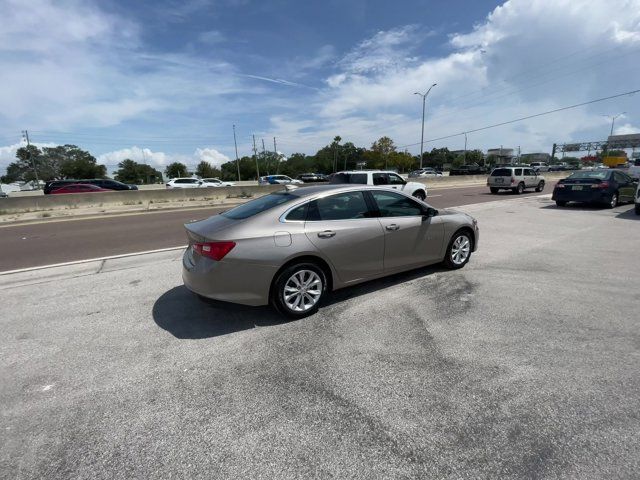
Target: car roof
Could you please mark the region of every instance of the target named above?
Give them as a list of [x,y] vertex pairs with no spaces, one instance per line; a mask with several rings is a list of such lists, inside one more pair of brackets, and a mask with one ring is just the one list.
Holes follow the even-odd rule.
[[348,191],[375,190],[399,193],[404,193],[400,191],[387,188],[383,186],[379,186],[360,184],[325,184],[323,185],[314,185],[294,187],[294,188],[289,187],[286,191],[290,194],[303,198],[318,195],[326,192],[339,193],[337,192]]

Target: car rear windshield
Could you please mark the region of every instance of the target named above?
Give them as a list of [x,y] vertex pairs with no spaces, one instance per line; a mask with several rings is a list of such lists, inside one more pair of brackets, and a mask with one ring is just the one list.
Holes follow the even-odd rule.
[[491,172],[491,176],[503,177],[512,175],[512,173],[511,169],[503,168],[499,169],[496,169]]
[[286,192],[275,192],[268,195],[263,196],[222,213],[223,216],[232,219],[245,219],[268,210],[275,207],[286,203],[295,199],[301,198]]
[[367,184],[367,173],[338,173],[332,176],[330,183],[335,184]]
[[606,179],[610,172],[605,171],[603,172],[593,171],[591,172],[577,172],[570,175],[567,179]]

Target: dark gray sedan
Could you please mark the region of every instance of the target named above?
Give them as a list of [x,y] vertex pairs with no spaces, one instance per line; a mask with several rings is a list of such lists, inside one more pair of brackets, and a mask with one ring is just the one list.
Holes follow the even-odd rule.
[[292,187],[269,194],[207,219],[185,225],[190,243],[183,257],[183,280],[188,289],[203,297],[249,305],[272,305],[285,316],[299,318],[315,313],[326,292],[395,273],[442,262],[450,268],[462,268],[478,245],[479,233],[476,220],[468,215],[450,210],[436,210],[425,203],[395,190],[361,185],[326,185],[296,188]]

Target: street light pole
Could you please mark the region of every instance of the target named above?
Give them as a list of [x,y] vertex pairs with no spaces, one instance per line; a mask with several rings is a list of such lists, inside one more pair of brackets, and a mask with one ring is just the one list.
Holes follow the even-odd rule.
[[421,138],[420,161],[420,169],[423,165],[423,155],[424,133],[425,112],[426,98],[433,87],[438,85],[434,83],[427,91],[427,92],[423,94],[418,92],[413,93],[421,96],[423,101],[422,118]]
[[613,135],[613,131],[614,127],[615,119],[625,114],[627,112],[622,112],[620,113],[612,116],[610,115],[603,115],[609,118],[611,118],[612,122],[611,126],[610,135],[611,136]]
[[237,173],[238,177],[238,181],[241,181],[240,173],[240,169],[238,153],[237,146],[236,134],[235,123],[233,126],[233,132],[235,149],[236,159]]

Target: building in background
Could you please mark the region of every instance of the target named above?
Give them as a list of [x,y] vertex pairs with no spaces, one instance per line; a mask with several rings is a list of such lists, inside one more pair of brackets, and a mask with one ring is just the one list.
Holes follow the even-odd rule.
[[513,148],[509,148],[499,147],[501,148],[488,149],[486,157],[496,159],[492,164],[509,164],[513,163],[515,150]]
[[521,154],[520,159],[520,163],[529,165],[534,162],[542,162],[550,164],[551,159],[551,155],[547,153],[524,153],[526,154]]

